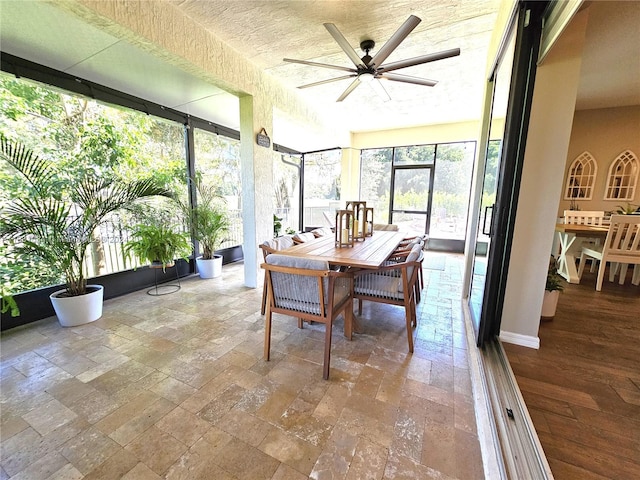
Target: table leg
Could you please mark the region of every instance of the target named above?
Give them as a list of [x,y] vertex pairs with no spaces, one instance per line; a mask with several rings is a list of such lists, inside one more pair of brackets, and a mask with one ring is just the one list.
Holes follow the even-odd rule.
[[558,234],[560,245],[560,252],[558,260],[558,273],[570,283],[579,283],[578,271],[576,264],[576,257],[581,251],[582,241],[576,237],[575,233],[565,232],[558,232]]

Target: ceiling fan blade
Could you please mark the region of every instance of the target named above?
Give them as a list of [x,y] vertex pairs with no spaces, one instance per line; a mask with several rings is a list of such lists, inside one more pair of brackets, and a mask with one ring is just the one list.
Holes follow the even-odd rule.
[[389,80],[420,85],[427,86],[434,86],[439,82],[432,80],[409,76],[391,73],[385,73],[378,76],[377,78]]
[[377,70],[379,72],[387,72],[403,68],[422,64],[452,57],[460,55],[460,48],[455,48],[453,49],[447,50],[435,53],[412,58],[399,61],[380,66]]
[[356,73],[357,71],[356,69],[345,67],[328,64],[321,63],[308,61],[291,59],[287,58],[284,58],[283,61],[291,63],[296,63],[305,65],[321,67],[350,72]]
[[344,100],[360,83],[360,82],[359,78],[356,78],[347,88],[340,96],[336,101],[336,102],[340,102]]
[[421,21],[421,19],[411,14],[408,19],[403,24],[382,47],[373,57],[370,63],[370,66],[380,66],[384,61],[412,31]]
[[354,74],[337,77],[316,82],[309,84],[303,85],[296,88],[300,89],[304,89],[307,88],[321,85],[338,81],[350,78],[356,77],[357,76],[354,72]]
[[363,62],[356,52],[337,28],[334,24],[330,23],[324,23],[325,27],[329,32],[348,57],[349,57],[356,67],[365,68],[367,67]]
[[368,82],[374,92],[385,102],[390,101],[391,99],[389,95],[380,81],[376,78],[375,78],[370,82]]

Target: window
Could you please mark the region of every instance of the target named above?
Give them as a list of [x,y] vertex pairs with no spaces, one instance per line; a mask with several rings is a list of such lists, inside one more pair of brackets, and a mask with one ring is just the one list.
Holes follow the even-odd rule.
[[379,149],[373,149],[361,150],[360,200],[367,202],[367,207],[374,207],[374,223],[385,224],[389,222],[390,185],[393,152],[393,148],[383,148]]
[[304,197],[303,202],[304,208],[303,227],[312,227],[333,226],[335,222],[335,210],[340,207],[341,191],[340,181],[342,153],[340,149],[304,154]]
[[638,160],[634,153],[627,149],[617,157],[610,166],[608,174],[604,200],[632,200],[634,199],[638,176]]
[[571,164],[568,171],[565,189],[564,198],[566,200],[578,199],[591,200],[592,198],[594,184],[597,176],[597,164],[594,158],[589,152],[585,151],[576,158]]
[[218,193],[224,197],[226,209],[230,223],[229,233],[221,244],[221,249],[242,244],[243,234],[242,226],[241,203],[242,194],[241,187],[240,148],[240,141],[204,130],[196,128],[194,134],[195,168],[197,174],[201,175],[203,182],[208,185],[216,185]]
[[[402,225],[405,229],[422,231],[429,222],[429,235],[433,238],[439,238],[449,240],[463,240],[465,233],[475,150],[475,142],[458,142],[456,143],[420,145],[390,148],[366,149],[361,151],[360,200],[366,201],[368,206],[374,206],[374,223],[389,223],[391,188],[391,179],[394,178],[394,197],[392,223]],[[429,190],[431,171],[434,172],[433,192]],[[431,213],[427,223],[427,212]]]
[[274,162],[274,198],[275,214],[280,220],[280,229],[278,233],[280,235],[293,231],[298,231],[299,227],[300,199],[300,178],[301,160],[300,155],[282,154],[280,158]]

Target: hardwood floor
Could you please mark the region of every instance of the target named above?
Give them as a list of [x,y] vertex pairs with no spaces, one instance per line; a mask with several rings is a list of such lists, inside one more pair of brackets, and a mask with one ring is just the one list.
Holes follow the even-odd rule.
[[504,343],[504,347],[556,480],[640,479],[640,287],[631,285],[631,271],[624,286],[609,282],[606,276],[601,293],[595,291],[596,273],[585,272],[580,285],[567,284],[559,302],[557,313],[553,321],[542,323],[539,330],[540,350],[535,350]]

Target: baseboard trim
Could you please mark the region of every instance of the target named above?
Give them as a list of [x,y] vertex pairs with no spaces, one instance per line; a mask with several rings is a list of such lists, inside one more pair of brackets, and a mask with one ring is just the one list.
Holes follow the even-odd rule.
[[499,337],[500,341],[507,343],[513,344],[530,348],[539,349],[540,345],[539,337],[524,335],[506,331],[501,331]]

